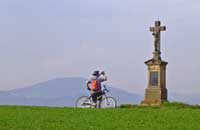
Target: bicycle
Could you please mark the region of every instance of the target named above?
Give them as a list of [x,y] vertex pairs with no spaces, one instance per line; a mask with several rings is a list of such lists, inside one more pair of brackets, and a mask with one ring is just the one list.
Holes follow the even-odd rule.
[[[100,99],[102,96],[102,99],[100,103],[99,101],[101,108],[116,108],[117,104],[117,103],[114,97],[108,96],[107,97],[106,92],[107,92],[111,91],[107,89],[106,86],[107,85],[103,85],[102,95],[97,98],[98,99]],[[91,95],[89,96],[83,96],[79,97],[76,101],[76,108],[93,108],[94,106],[92,101],[92,97]]]

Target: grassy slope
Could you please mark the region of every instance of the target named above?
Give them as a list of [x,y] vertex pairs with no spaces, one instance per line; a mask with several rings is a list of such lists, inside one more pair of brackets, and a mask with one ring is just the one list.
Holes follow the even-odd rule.
[[184,108],[180,108],[178,109],[173,107],[171,108],[166,107],[160,108],[159,107],[153,108],[148,107],[146,108],[134,108],[102,109],[86,109],[64,108],[59,108],[37,107],[10,106],[0,106],[0,130],[200,130],[200,109]]

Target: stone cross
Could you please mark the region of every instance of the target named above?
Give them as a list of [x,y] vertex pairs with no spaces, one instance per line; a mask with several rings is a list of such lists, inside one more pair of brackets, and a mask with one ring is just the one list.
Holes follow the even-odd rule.
[[160,59],[160,53],[161,55],[160,48],[160,31],[165,31],[166,29],[166,27],[165,26],[161,26],[160,27],[161,23],[160,21],[155,21],[155,27],[150,27],[150,31],[154,33],[152,34],[154,37],[154,49],[155,47],[154,54],[154,58],[155,58],[158,59],[156,58]]

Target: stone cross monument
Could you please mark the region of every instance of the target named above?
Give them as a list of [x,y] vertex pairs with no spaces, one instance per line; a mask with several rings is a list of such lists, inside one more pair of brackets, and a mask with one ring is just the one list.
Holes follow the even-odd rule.
[[168,64],[167,62],[162,60],[161,57],[160,42],[160,38],[161,36],[160,31],[165,31],[167,27],[163,26],[159,26],[161,25],[160,21],[155,21],[155,27],[150,27],[150,31],[153,32],[154,40],[154,47],[153,58],[145,62],[148,68],[148,80],[147,87],[145,90],[145,98],[142,102],[141,100],[141,105],[158,105],[165,101],[167,101],[167,97],[166,78],[166,65]]
[[155,27],[150,27],[150,31],[154,33],[152,34],[154,37],[154,45],[155,49],[153,55],[154,53],[154,59],[161,60],[160,53],[161,55],[160,48],[160,31],[165,31],[166,29],[166,27],[164,26],[159,26],[161,25],[160,22],[161,21],[155,21]]

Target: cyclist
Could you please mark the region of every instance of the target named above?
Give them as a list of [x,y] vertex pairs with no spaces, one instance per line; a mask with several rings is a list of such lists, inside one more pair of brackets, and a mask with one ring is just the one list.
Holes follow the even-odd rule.
[[93,102],[92,106],[93,104],[96,109],[97,105],[97,98],[99,101],[98,107],[101,108],[102,92],[101,87],[101,83],[107,80],[107,77],[104,71],[101,72],[97,70],[98,71],[94,71],[92,75],[93,75],[91,79],[87,81],[86,82],[86,86],[89,91],[91,91],[91,94]]

